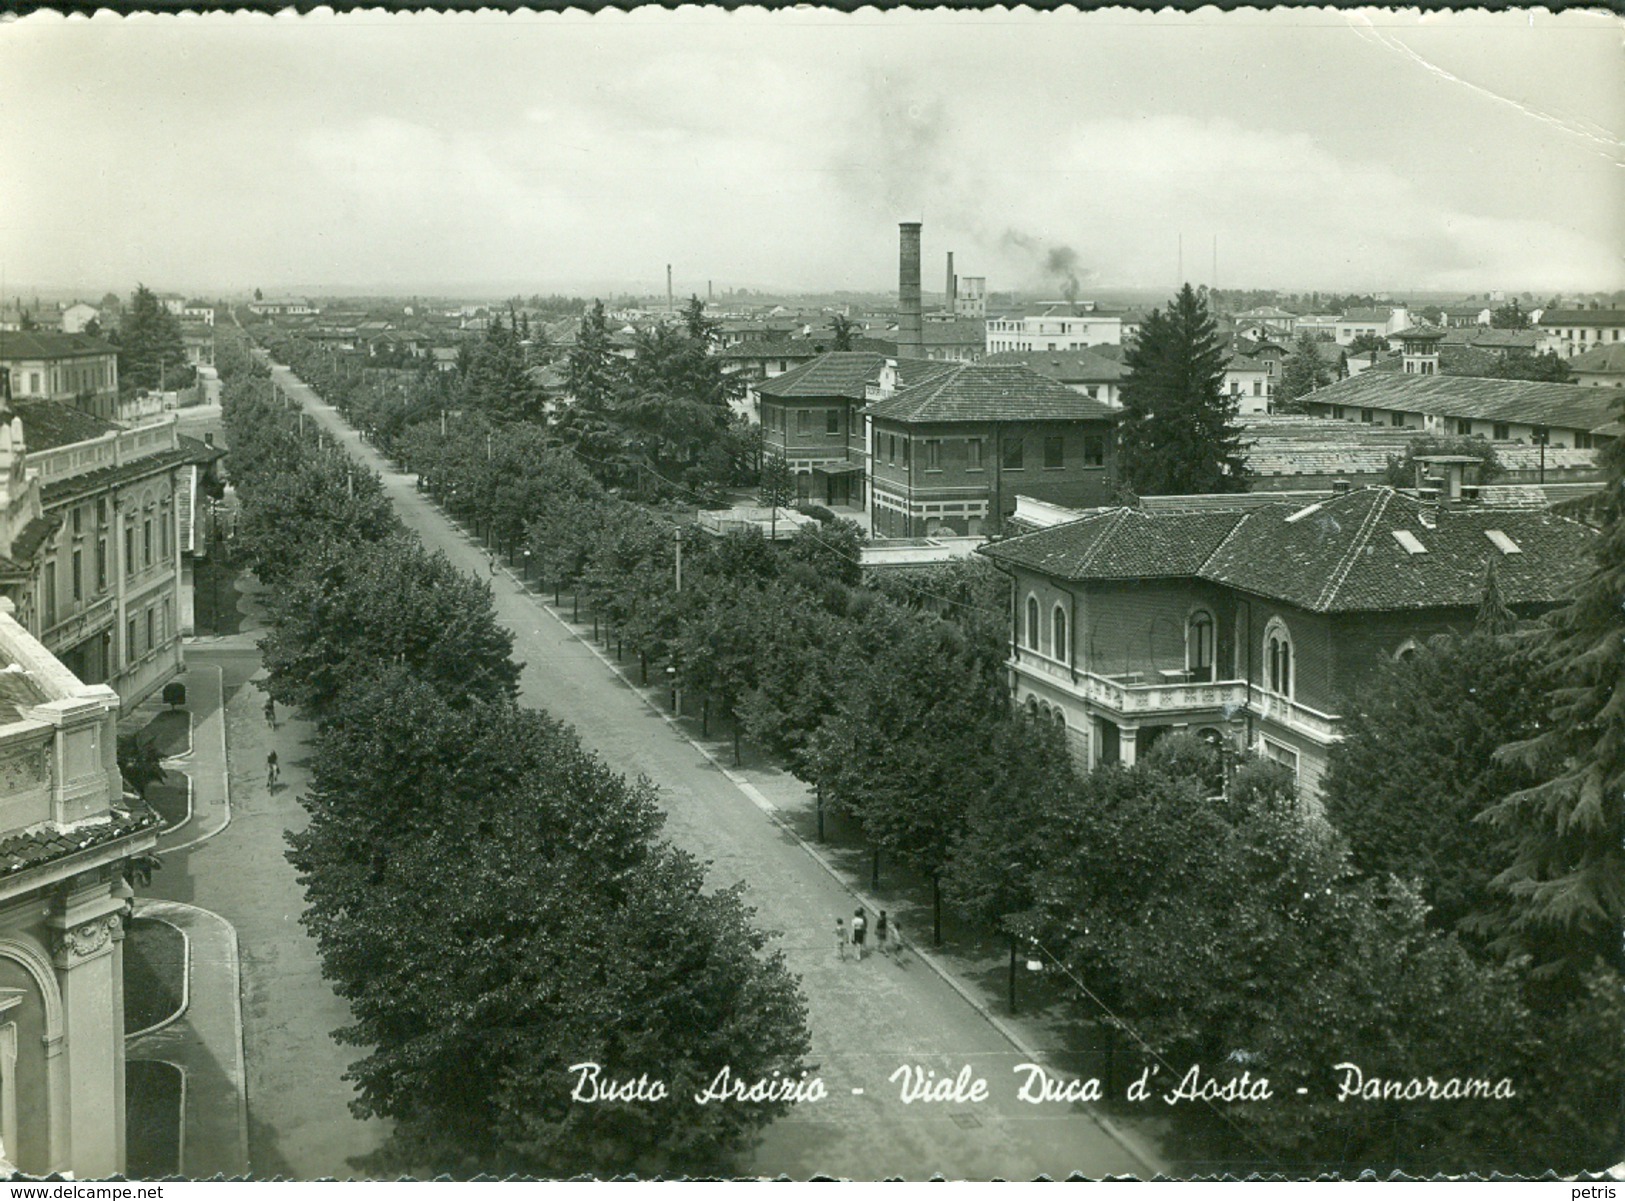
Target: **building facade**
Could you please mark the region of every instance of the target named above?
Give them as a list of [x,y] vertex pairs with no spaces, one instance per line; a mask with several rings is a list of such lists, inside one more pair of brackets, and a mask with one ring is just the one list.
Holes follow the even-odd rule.
[[178,491],[188,485],[190,464],[212,461],[212,452],[178,435],[173,415],[127,430],[57,404],[19,402],[0,442],[0,484],[16,535],[4,554],[19,567],[12,576],[0,577],[0,592],[11,599],[25,625],[82,681],[110,685],[125,704],[135,704],[180,671],[182,613]]
[[990,354],[1008,351],[1066,351],[1100,345],[1121,345],[1124,340],[1124,323],[1120,314],[1108,314],[1094,309],[1093,301],[1076,304],[1058,303],[1045,306],[1037,314],[988,318],[986,325],[986,351]]
[[154,849],[159,818],[134,798],[124,799],[116,758],[118,696],[107,686],[81,683],[9,614],[10,602],[0,598],[0,1141],[4,1163],[29,1174],[70,1173],[80,1179],[98,1179],[124,1172],[126,1165],[122,939],[131,901],[130,861]]
[[1061,504],[1084,505],[1105,503],[1115,482],[1115,428],[1118,412],[1063,384],[1022,366],[962,365],[925,382],[894,391],[866,405],[867,483],[872,532],[878,537],[973,536],[995,532],[1014,511],[1017,493]]
[[116,348],[89,335],[33,331],[0,331],[0,370],[6,374],[11,398],[52,401],[76,405],[96,416],[111,420],[116,414],[118,395],[118,365]]
[[1601,308],[1593,306],[1588,308],[1545,310],[1536,325],[1541,338],[1539,348],[1542,352],[1551,351],[1570,359],[1601,346],[1625,342],[1625,310],[1617,308]]
[[1492,562],[1502,594],[1519,615],[1532,616],[1564,601],[1588,570],[1594,534],[1580,524],[1539,511],[1474,507],[1458,488],[1454,504],[1407,495],[1384,487],[1353,491],[1305,505],[1295,502],[1240,509],[1106,509],[980,549],[1012,579],[1011,668],[1015,703],[1064,727],[1075,759],[1082,765],[1131,764],[1165,733],[1184,729],[1224,746],[1273,759],[1292,769],[1304,798],[1315,801],[1350,698],[1384,661],[1406,655],[1435,634],[1471,628]]

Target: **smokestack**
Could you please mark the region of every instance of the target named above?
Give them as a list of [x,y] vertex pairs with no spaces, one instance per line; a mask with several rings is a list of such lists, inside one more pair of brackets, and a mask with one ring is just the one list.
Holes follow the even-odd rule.
[[956,278],[954,270],[954,252],[948,251],[946,257],[945,303],[944,308],[950,314],[954,313],[956,298]]
[[714,304],[714,291],[712,281],[708,280],[707,283],[707,288],[708,296],[707,301],[708,305]]
[[921,278],[921,222],[902,222],[900,226],[898,357],[924,358],[922,325]]
[[675,313],[674,298],[672,280],[672,266],[667,263],[666,270],[667,277],[668,313]]

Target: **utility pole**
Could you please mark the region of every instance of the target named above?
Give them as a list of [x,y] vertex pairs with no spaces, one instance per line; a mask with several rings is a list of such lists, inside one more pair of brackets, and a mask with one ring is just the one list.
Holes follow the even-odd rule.
[[672,265],[668,263],[666,267],[667,283],[668,313],[675,316],[674,297],[672,279]]

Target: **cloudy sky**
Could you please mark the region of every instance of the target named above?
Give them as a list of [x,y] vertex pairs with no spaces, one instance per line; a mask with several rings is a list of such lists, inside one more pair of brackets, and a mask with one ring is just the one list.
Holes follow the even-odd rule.
[[1045,262],[1067,247],[1086,282],[1157,287],[1185,277],[1209,282],[1216,236],[1221,286],[1576,291],[1625,285],[1625,76],[1620,19],[1602,13],[1387,13],[1377,10],[1164,14],[726,12],[700,9],[587,15],[414,14],[32,17],[0,27],[0,286],[254,288],[538,291],[663,287],[669,261],[680,292],[739,286],[803,290],[895,288],[897,221],[924,220],[927,289],[940,288],[942,252],[995,289],[1047,286]]

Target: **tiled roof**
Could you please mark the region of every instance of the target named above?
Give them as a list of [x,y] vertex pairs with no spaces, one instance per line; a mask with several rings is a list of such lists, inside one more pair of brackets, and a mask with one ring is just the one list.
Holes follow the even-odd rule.
[[[1431,504],[1386,488],[1368,488],[1326,501],[1311,511],[1276,505],[1251,512],[1200,573],[1202,578],[1320,612],[1361,612],[1478,605],[1488,565],[1494,560],[1504,599],[1510,604],[1551,604],[1567,598],[1590,570],[1594,533],[1579,523],[1543,512],[1471,506],[1440,512]],[[1500,530],[1520,548],[1520,554],[1503,554],[1485,533]],[[1392,535],[1405,530],[1425,549],[1412,554]]]
[[100,490],[141,478],[165,469],[196,461],[185,448],[164,451],[127,461],[121,464],[63,478],[51,482],[42,489],[42,502],[47,505],[54,505],[66,497],[90,495]]
[[757,395],[775,398],[843,398],[864,400],[866,383],[877,378],[885,360],[884,356],[868,351],[828,352],[827,354],[756,385]]
[[1351,310],[1338,319],[1342,323],[1367,323],[1380,322],[1384,323],[1390,319],[1393,310],[1386,308],[1365,308]]
[[919,423],[1007,421],[1116,420],[1117,411],[1025,366],[1013,365],[959,364],[929,382],[903,389],[888,398],[871,403],[864,411],[877,419]]
[[1106,357],[1091,348],[1065,351],[1005,351],[985,356],[981,361],[985,365],[1022,365],[1048,377],[1067,383],[1076,382],[1092,383],[1115,382],[1127,374],[1127,370],[1120,360]]
[[808,340],[751,340],[720,349],[716,357],[727,359],[810,359],[828,351],[827,343]]
[[1203,513],[1154,514],[1138,509],[1120,507],[1100,510],[1077,521],[987,545],[979,551],[996,561],[1070,580],[1138,579],[1195,575],[1243,516],[1234,510]]
[[87,413],[67,403],[52,401],[12,401],[10,407],[23,423],[25,443],[29,452],[43,451],[103,436],[119,428],[115,424]]
[[922,341],[925,346],[972,345],[983,346],[986,340],[986,322],[978,319],[957,319],[950,321],[935,321],[927,320],[922,323]]
[[1585,352],[1569,360],[1569,365],[1572,370],[1578,372],[1609,373],[1625,373],[1625,343],[1612,343]]
[[[1439,512],[1434,505],[1384,487],[1362,489],[1304,506],[1296,502],[1258,504],[1255,495],[1211,511],[1103,510],[1074,522],[988,545],[980,551],[995,561],[1069,580],[1129,580],[1175,576],[1195,577],[1318,612],[1373,612],[1478,605],[1488,565],[1494,560],[1503,594],[1510,605],[1551,604],[1565,600],[1590,570],[1595,534],[1582,524],[1535,508],[1468,506]],[[1494,529],[1512,540],[1520,553],[1504,554],[1486,534]],[[1412,554],[1392,535],[1404,530],[1424,551]]]
[[101,340],[82,333],[65,333],[46,331],[0,331],[0,360],[52,359],[115,354],[117,349]]
[[144,804],[127,814],[114,811],[110,821],[81,823],[66,831],[58,830],[50,823],[0,841],[0,877],[8,876],[59,858],[116,841],[158,827],[161,823],[159,816]]
[[1315,392],[1314,402],[1492,421],[1514,422],[1568,429],[1594,430],[1610,421],[1615,398],[1599,394],[1599,390],[1572,385],[1448,375],[1423,375],[1368,371]]
[[1538,324],[1544,328],[1586,326],[1625,326],[1625,310],[1614,308],[1600,309],[1552,309],[1544,311]]

